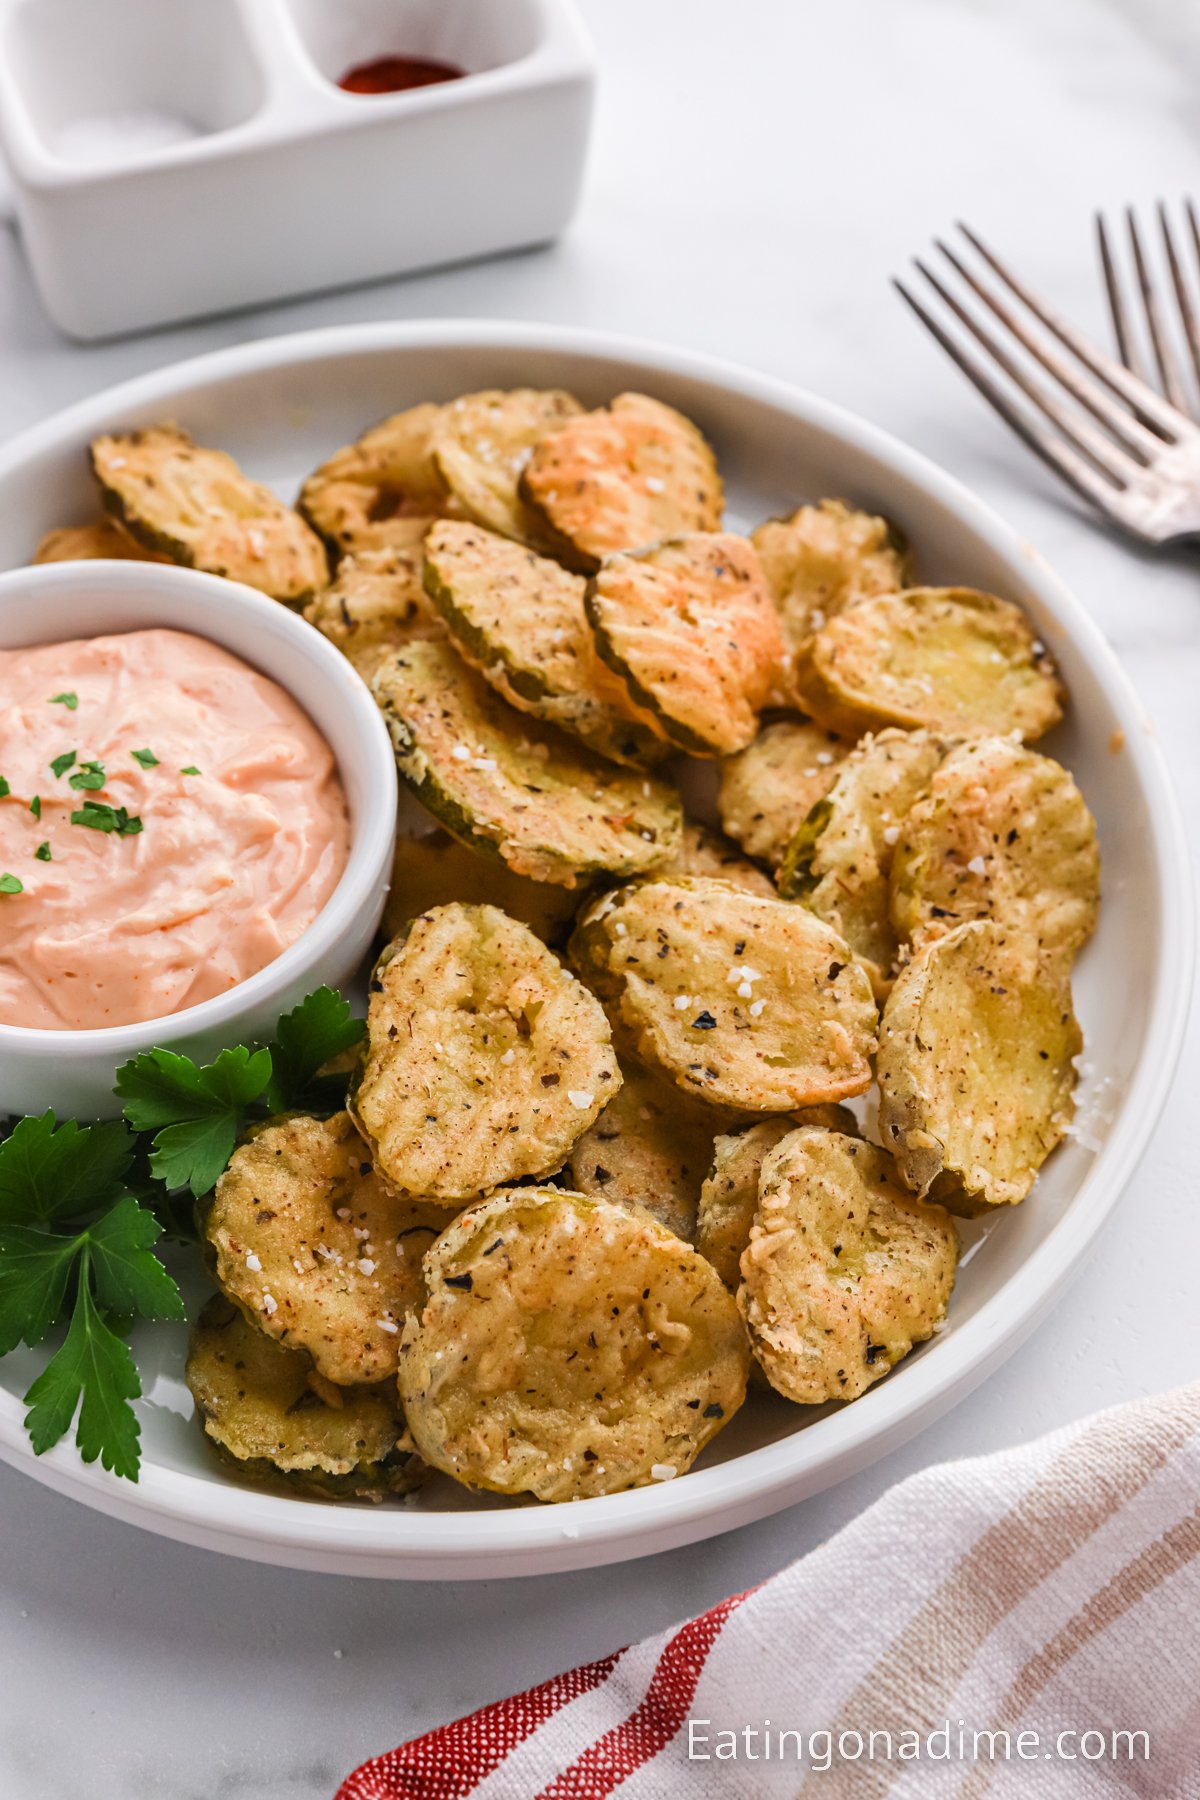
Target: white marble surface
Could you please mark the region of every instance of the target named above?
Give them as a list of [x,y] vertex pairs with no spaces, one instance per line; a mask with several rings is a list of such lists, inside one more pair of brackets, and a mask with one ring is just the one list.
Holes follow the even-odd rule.
[[[1080,319],[1100,321],[1089,225],[1091,209],[1200,190],[1200,16],[1183,0],[737,0],[589,0],[604,71],[598,130],[584,210],[557,249],[98,348],[66,346],[42,317],[10,229],[0,226],[0,431],[8,434],[117,379],[208,347],[321,323],[400,316],[487,315],[598,324],[740,358],[858,409],[954,469],[1035,540],[1094,610],[1153,709],[1197,844],[1200,840],[1200,553],[1141,557],[1076,512],[932,351],[888,291],[885,277],[959,214],[969,216]],[[596,1655],[759,1579],[817,1543],[899,1477],[933,1460],[992,1449],[1198,1371],[1194,1272],[1200,1229],[1190,1098],[1200,1080],[1200,1032],[1194,1031],[1164,1127],[1087,1270],[1032,1341],[963,1406],[902,1451],[831,1492],[750,1530],[625,1569],[514,1584],[398,1586],[301,1576],[220,1559],[116,1526],[0,1468],[0,1795],[15,1800],[325,1800],[357,1759],[572,1662]]]

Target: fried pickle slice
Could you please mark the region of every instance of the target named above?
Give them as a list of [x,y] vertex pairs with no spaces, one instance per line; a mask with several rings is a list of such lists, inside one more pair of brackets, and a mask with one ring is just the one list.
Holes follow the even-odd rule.
[[793,651],[847,605],[863,597],[898,592],[909,585],[911,562],[903,535],[887,519],[852,507],[840,499],[829,498],[801,506],[788,516],[767,520],[750,534],[780,612],[784,636]]
[[908,729],[924,728],[947,736],[973,732],[1015,733],[1029,741],[1047,732],[1061,717],[1063,691],[1053,664],[1018,606],[973,589],[924,587],[855,601],[808,638],[795,659],[795,683],[801,707],[830,729],[851,737],[892,726]]
[[230,1301],[216,1295],[206,1304],[192,1328],[185,1374],[206,1437],[225,1461],[251,1479],[278,1481],[297,1491],[328,1499],[382,1499],[386,1494],[406,1494],[420,1484],[425,1469],[411,1449],[393,1385],[331,1389],[314,1375],[308,1357],[257,1330]]
[[414,523],[422,529],[445,509],[449,496],[432,454],[433,429],[442,409],[434,403],[422,403],[388,417],[336,452],[304,481],[296,508],[323,539],[336,559],[344,554],[411,547]]
[[701,1187],[695,1237],[695,1248],[713,1265],[729,1290],[735,1293],[740,1281],[740,1258],[748,1245],[757,1207],[760,1173],[767,1155],[800,1124],[858,1136],[858,1124],[849,1109],[837,1104],[800,1109],[794,1114],[767,1118],[740,1130],[717,1136],[713,1144],[712,1161]]
[[600,656],[623,683],[633,704],[651,715],[672,744],[699,756],[731,754],[752,742],[784,652],[776,611],[752,545],[736,534],[695,532],[640,551],[616,554],[607,560],[587,587],[585,606]]
[[425,595],[422,580],[422,552],[419,542],[413,546],[366,549],[343,557],[333,582],[308,604],[303,615],[344,654],[368,684],[386,658],[413,642],[444,637],[444,626]]
[[677,792],[665,783],[612,765],[551,726],[517,712],[461,661],[449,643],[422,642],[408,647],[380,665],[372,687],[392,734],[400,774],[431,813],[464,842],[499,855],[515,873],[570,888],[585,885],[596,874],[630,875],[649,871],[668,861],[679,846],[683,816]]
[[536,444],[521,477],[521,494],[538,515],[546,542],[566,565],[591,574],[611,554],[659,542],[687,531],[719,531],[723,510],[723,492],[714,454],[698,428],[677,411],[648,396],[624,392],[604,408],[582,414],[556,427]]
[[474,524],[446,520],[432,527],[425,544],[424,584],[430,602],[444,622],[459,652],[513,707],[558,726],[606,757],[635,765],[662,758],[670,749],[662,733],[630,704],[623,685],[597,656],[584,610],[584,580],[525,546]]
[[890,730],[865,737],[838,766],[836,778],[827,795],[817,803],[789,845],[778,874],[779,891],[788,899],[799,900],[841,934],[868,970],[877,997],[886,993],[900,944],[892,919],[889,877],[897,841],[911,808],[925,792],[945,754],[947,741],[927,732]]
[[181,428],[165,424],[134,431],[102,435],[90,445],[92,467],[105,508],[140,545],[179,564],[244,583],[290,605],[302,606],[330,581],[325,547],[305,521],[266,487],[249,479],[226,452],[200,447]]
[[622,1042],[640,1059],[668,1075],[678,1086],[713,1102],[746,1111],[777,1112],[848,1098],[867,1089],[878,1020],[868,977],[837,933],[805,909],[782,900],[760,897],[711,879],[651,880],[606,893],[583,912],[569,945],[574,964],[605,1002]]
[[749,1358],[736,1305],[710,1266],[685,1243],[647,1215],[600,1199],[544,1188],[522,1188],[500,1193],[466,1212],[442,1235],[426,1259],[429,1300],[405,1330],[399,1384],[413,1438],[425,1460],[467,1486],[555,1501],[594,1497],[682,1475],[743,1402]]
[[768,722],[746,748],[721,761],[718,806],[724,830],[752,857],[777,868],[793,838],[813,808],[832,788],[840,764],[853,745],[809,720],[793,717]]
[[419,837],[401,833],[397,841],[383,925],[389,940],[398,936],[417,915],[455,900],[470,904],[490,903],[530,928],[544,942],[553,946],[564,943],[581,902],[579,892],[518,875],[487,853],[466,846],[440,827]]
[[123,560],[165,562],[170,559],[141,545],[113,519],[103,519],[84,525],[60,528],[50,532],[41,539],[32,559],[33,565],[80,560]]
[[421,1302],[421,1257],[446,1220],[445,1208],[397,1197],[382,1183],[350,1118],[344,1112],[326,1120],[299,1114],[282,1117],[255,1133],[235,1151],[206,1208],[202,1227],[217,1283],[261,1332],[308,1353],[318,1373],[339,1386],[378,1382],[395,1375],[400,1327],[407,1311]]
[[971,921],[926,944],[898,977],[884,1011],[879,1053],[880,1131],[907,1186],[967,1217],[1019,1202],[1029,1193],[1041,1165],[1063,1136],[1074,1115],[1075,1060],[1082,1048],[1082,1035],[1073,1011],[1068,959],[1040,952],[1035,944],[994,921]]
[[540,542],[540,523],[517,489],[521,475],[544,434],[580,412],[579,403],[566,391],[522,388],[511,390],[488,390],[463,396],[441,408],[432,437],[433,458],[441,478],[465,515],[479,525],[522,542]]
[[598,1001],[529,929],[493,907],[452,903],[419,915],[384,954],[372,982],[366,1043],[348,1104],[385,1180],[402,1192],[459,1203],[502,1184],[555,1172],[619,1087],[621,1079],[606,1018]]
[[1095,822],[1071,775],[1058,763],[1007,738],[989,737],[962,744],[946,758],[902,825],[890,870],[890,914],[900,935],[917,940],[940,934],[967,920],[990,917],[1047,950],[1073,954],[1094,931],[1099,911],[1100,867]]
[[954,1281],[958,1253],[955,1226],[944,1208],[917,1200],[899,1184],[889,1157],[873,1145],[835,1132],[800,1128],[784,1139],[765,1157],[760,1176],[759,1199],[750,1241],[742,1259],[738,1302],[759,1364],[773,1388],[800,1405],[855,1399],[942,1325]]

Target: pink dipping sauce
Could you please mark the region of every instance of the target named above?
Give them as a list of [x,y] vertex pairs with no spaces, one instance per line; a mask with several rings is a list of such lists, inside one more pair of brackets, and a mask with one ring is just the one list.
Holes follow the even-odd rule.
[[[348,809],[332,752],[306,714],[282,688],[222,648],[189,633],[154,629],[0,653],[0,872],[21,882],[22,892],[0,892],[0,1024],[55,1030],[102,1028],[166,1017],[225,992],[277,958],[314,922],[342,876],[349,849]],[[71,821],[89,803],[127,827],[106,832]],[[103,787],[71,787],[86,762],[103,765]],[[73,750],[76,762],[56,776],[50,764]],[[75,695],[75,708],[53,697]]]

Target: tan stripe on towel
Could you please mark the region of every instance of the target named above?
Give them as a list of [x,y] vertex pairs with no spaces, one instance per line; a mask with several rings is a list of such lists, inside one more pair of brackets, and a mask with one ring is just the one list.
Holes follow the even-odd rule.
[[[1064,1627],[1021,1668],[990,1723],[994,1729],[1014,1726],[1037,1695],[1072,1657],[1158,1586],[1200,1555],[1200,1508],[1196,1509],[1143,1549],[1141,1553],[1123,1566],[1103,1588],[1094,1593]],[[992,1784],[998,1765],[977,1764],[960,1791],[960,1800],[977,1800]],[[1139,1721],[1139,1728],[1146,1728],[1148,1722]]]
[[[1009,1612],[1145,1486],[1200,1425],[1200,1386],[1154,1397],[1129,1409],[1100,1415],[1071,1440],[1007,1515],[988,1527],[858,1683],[832,1727],[835,1740],[841,1731],[928,1731],[944,1720],[949,1702],[982,1645]],[[885,1794],[898,1775],[885,1764],[859,1761],[840,1767],[839,1800],[868,1800]]]

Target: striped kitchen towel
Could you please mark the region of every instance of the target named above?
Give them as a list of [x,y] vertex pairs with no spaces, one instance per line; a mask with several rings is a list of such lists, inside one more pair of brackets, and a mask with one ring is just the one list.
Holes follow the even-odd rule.
[[1196,1800],[1200,1797],[1200,1390],[1199,1384],[1109,1411],[1021,1448],[931,1468],[898,1485],[832,1540],[758,1587],[659,1635],[439,1728],[361,1766],[342,1786],[336,1800],[604,1800],[680,1800],[689,1795],[836,1800],[1015,1800],[1106,1795]]

